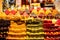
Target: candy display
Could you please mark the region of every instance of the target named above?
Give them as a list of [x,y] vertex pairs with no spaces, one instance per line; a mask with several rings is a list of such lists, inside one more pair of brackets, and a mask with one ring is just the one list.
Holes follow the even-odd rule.
[[41,18],[43,19],[39,18],[37,18],[33,17],[35,18],[30,18],[26,20],[23,19],[11,20],[6,19],[8,20],[4,19],[6,20],[2,19],[0,20],[0,24],[1,22],[0,27],[1,25],[0,30],[0,34],[1,32],[0,38],[3,39],[4,37],[4,40],[6,39],[9,40],[59,40],[60,38],[59,39],[60,31],[60,23],[59,25],[60,21],[59,19],[45,19]]
[[[58,10],[56,6],[60,4],[55,5],[55,1],[57,0],[1,0],[0,3],[1,6],[0,7],[1,8],[0,11],[0,40],[60,40],[60,10]],[[2,6],[1,4],[2,2]]]

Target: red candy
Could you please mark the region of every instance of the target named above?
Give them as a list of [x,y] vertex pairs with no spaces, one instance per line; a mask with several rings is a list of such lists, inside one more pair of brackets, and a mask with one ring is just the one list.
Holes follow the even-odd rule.
[[7,15],[11,12],[9,10],[5,10],[5,14]]

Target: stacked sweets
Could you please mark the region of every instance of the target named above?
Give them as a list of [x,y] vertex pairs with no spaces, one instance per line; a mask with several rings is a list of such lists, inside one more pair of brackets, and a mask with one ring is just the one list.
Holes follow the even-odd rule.
[[43,24],[45,35],[45,40],[60,40],[60,30],[59,32],[60,27],[56,24],[56,21],[52,20],[44,20],[44,24]]
[[26,38],[26,27],[24,21],[11,21],[11,24],[9,29],[8,36],[6,39],[9,40],[25,40]]
[[0,40],[6,40],[6,38],[8,35],[9,28],[10,24],[10,20],[6,20],[0,19]]
[[28,22],[26,22],[27,28],[27,40],[44,40],[44,33],[43,28],[43,24],[42,20],[37,19],[31,20],[32,19],[26,21]]

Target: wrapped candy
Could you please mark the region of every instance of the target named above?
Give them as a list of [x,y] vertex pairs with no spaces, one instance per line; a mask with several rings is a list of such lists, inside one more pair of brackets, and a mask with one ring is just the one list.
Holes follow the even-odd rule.
[[16,14],[16,10],[11,10],[10,14],[11,12],[14,16]]
[[60,20],[59,18],[56,22],[56,25],[59,26],[60,26]]
[[45,17],[44,13],[41,13],[37,16],[40,18],[44,19]]
[[7,16],[10,12],[10,10],[6,9],[5,12]]

